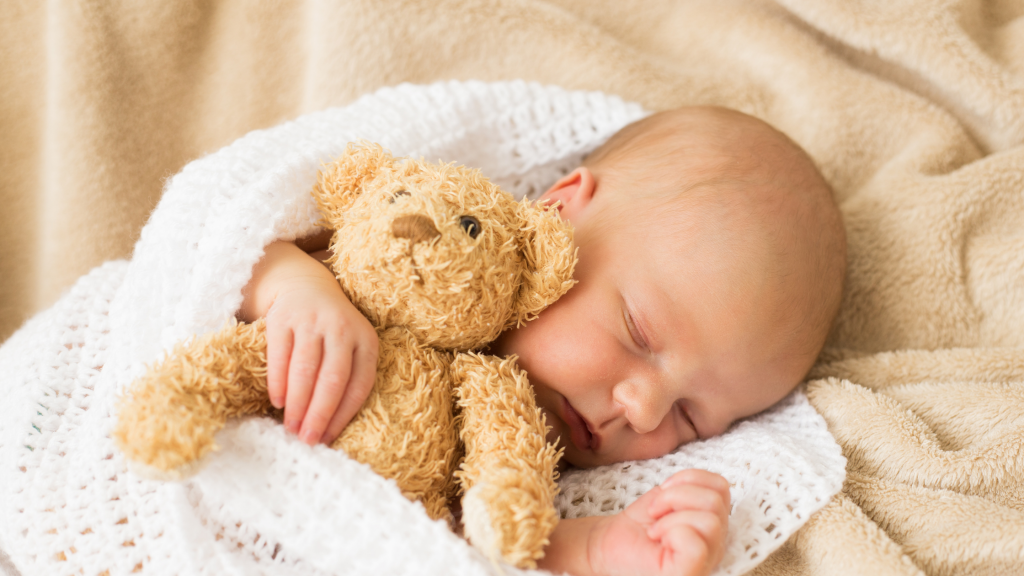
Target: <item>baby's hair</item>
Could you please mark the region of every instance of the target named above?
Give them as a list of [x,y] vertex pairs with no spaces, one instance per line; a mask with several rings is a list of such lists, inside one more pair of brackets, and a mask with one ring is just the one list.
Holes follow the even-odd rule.
[[[760,120],[737,111],[715,107],[688,107],[657,113],[626,126],[584,159],[583,165],[591,170],[599,183],[598,198],[603,188],[627,193],[605,194],[603,207],[596,212],[593,225],[605,229],[626,218],[659,218],[675,222],[675,234],[685,233],[684,227],[703,224],[698,220],[694,225],[695,203],[712,199],[727,210],[745,210],[761,222],[777,269],[779,290],[796,282],[813,282],[808,295],[806,287],[780,294],[779,317],[799,317],[800,321],[781,334],[803,342],[800,349],[812,359],[820,353],[839,312],[846,276],[846,234],[831,188],[807,153],[783,133]],[[726,255],[750,248],[739,243],[750,240],[749,236],[721,236]],[[786,279],[801,270],[800,279]]]

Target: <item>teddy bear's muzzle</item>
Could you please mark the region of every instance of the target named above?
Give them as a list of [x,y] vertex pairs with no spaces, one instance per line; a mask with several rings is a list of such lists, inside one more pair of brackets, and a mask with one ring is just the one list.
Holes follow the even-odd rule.
[[429,241],[441,235],[434,223],[430,218],[420,215],[407,215],[396,218],[393,222],[391,227],[393,236],[397,238],[402,238],[409,239],[411,244],[422,242]]

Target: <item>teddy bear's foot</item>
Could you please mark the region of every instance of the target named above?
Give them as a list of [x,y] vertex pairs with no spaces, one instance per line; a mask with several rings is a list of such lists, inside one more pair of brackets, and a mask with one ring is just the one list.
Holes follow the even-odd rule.
[[534,568],[537,560],[541,558],[558,519],[556,512],[552,507],[541,503],[546,499],[536,491],[512,485],[500,480],[517,481],[522,477],[521,471],[509,470],[497,478],[500,483],[480,483],[469,489],[462,499],[462,518],[464,534],[472,544],[493,560],[499,560],[512,565],[525,568]]

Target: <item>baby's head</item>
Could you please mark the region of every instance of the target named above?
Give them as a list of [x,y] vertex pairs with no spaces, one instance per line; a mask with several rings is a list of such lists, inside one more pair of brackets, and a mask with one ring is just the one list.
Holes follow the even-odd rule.
[[504,333],[491,347],[496,354],[517,354],[551,426],[551,439],[560,438],[567,462],[582,467],[660,456],[689,441],[723,433],[735,420],[761,412],[785,396],[801,381],[820,352],[839,307],[845,274],[845,233],[830,189],[808,156],[786,136],[753,117],[720,108],[694,107],[659,113],[626,127],[586,159],[583,165],[553,185],[541,199],[560,202],[560,214],[574,224],[579,256],[575,277],[579,283],[532,322]]

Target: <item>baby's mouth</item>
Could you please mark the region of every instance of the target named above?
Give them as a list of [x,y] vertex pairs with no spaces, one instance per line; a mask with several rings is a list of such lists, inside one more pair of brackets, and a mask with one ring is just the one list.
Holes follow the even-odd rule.
[[577,449],[584,451],[593,451],[598,449],[600,439],[591,432],[589,424],[586,421],[572,406],[567,399],[562,397],[564,420],[569,427],[571,440]]

